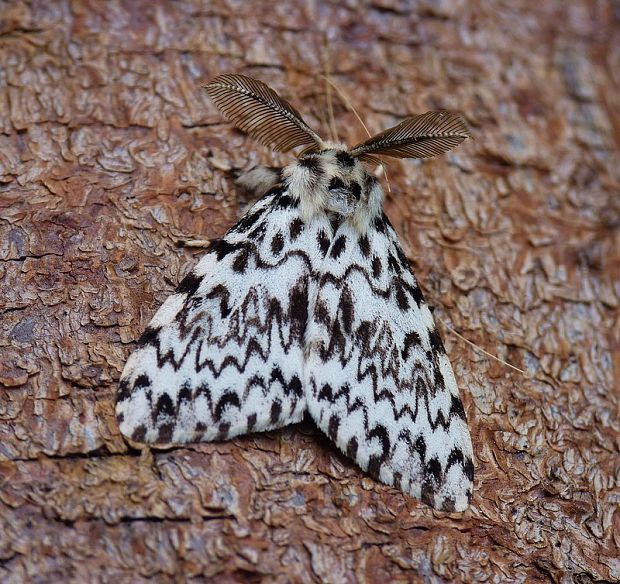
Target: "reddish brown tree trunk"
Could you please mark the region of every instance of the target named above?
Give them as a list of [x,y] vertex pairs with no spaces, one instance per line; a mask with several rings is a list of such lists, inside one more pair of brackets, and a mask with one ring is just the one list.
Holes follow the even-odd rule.
[[[228,582],[620,581],[619,448],[620,226],[620,33],[618,5],[602,1],[545,2],[419,1],[245,3],[137,1],[77,2],[11,2],[0,6],[0,555],[0,581],[175,581],[183,577]],[[178,242],[220,236],[238,218],[246,202],[234,188],[231,171],[291,160],[268,152],[223,123],[200,85],[221,72],[238,71],[270,83],[327,136],[326,88],[320,75],[328,69],[373,133],[397,122],[403,115],[441,108],[463,110],[476,138],[446,157],[424,163],[394,162],[389,168],[390,192],[385,206],[438,318],[466,405],[476,456],[475,495],[469,512],[447,516],[369,479],[309,425],[213,444],[142,453],[127,448],[113,419],[116,384],[125,360],[148,319],[200,254]],[[342,141],[353,144],[366,136],[353,115],[336,99],[334,120]],[[523,374],[475,350],[449,331],[448,327],[520,369]]]

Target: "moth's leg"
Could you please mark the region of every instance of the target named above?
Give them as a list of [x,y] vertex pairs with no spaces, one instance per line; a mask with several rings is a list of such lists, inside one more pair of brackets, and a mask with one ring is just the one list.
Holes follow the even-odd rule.
[[259,166],[247,172],[243,173],[236,177],[235,184],[248,192],[252,198],[260,198],[281,181],[281,168],[277,167],[273,167]]

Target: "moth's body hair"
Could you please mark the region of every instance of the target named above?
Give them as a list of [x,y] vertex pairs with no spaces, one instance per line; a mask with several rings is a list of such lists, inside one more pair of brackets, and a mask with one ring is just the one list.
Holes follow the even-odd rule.
[[251,192],[254,197],[261,197],[282,180],[281,168],[260,166],[241,174],[236,178],[235,183],[244,190]]
[[224,75],[210,84],[215,102],[240,127],[259,139],[282,149],[310,144],[297,160],[283,168],[255,169],[238,179],[238,184],[262,197],[222,238],[212,241],[207,252],[155,314],[127,362],[121,378],[116,412],[122,434],[135,441],[162,444],[226,439],[244,433],[273,429],[301,420],[306,412],[339,449],[374,477],[444,511],[463,511],[470,503],[474,470],[470,437],[456,381],[433,317],[382,207],[383,191],[361,162],[383,150],[394,155],[432,152],[463,138],[461,126],[455,118],[422,114],[352,149],[322,141],[291,106],[260,82],[236,75]]
[[295,196],[299,198],[301,206],[301,216],[304,221],[309,221],[319,213],[331,213],[349,219],[360,233],[364,233],[376,218],[380,215],[384,195],[375,178],[369,174],[361,163],[349,155],[345,148],[324,149],[320,152],[307,154],[282,170],[283,182]]

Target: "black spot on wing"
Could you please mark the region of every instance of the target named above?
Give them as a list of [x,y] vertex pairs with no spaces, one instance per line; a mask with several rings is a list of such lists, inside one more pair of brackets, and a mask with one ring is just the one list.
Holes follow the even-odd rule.
[[147,429],[145,425],[138,425],[134,430],[131,437],[132,440],[138,442],[143,442],[146,435]]
[[327,433],[330,439],[334,442],[336,442],[340,420],[336,414],[332,414],[329,421],[328,426],[328,431]]
[[330,245],[330,239],[324,230],[320,230],[317,236],[317,240],[321,252],[324,258],[329,249]]
[[379,424],[368,433],[368,439],[371,440],[377,438],[381,444],[381,454],[377,455],[371,455],[369,462],[368,472],[373,476],[378,476],[380,471],[381,466],[385,461],[389,455],[390,445],[389,435],[387,430],[383,425]]
[[281,232],[277,232],[273,237],[271,243],[271,250],[274,255],[280,254],[284,246],[284,238]]
[[128,381],[122,378],[119,384],[119,388],[117,400],[119,402],[125,401],[130,398],[131,392]]
[[177,397],[177,405],[180,406],[182,402],[188,402],[188,403],[192,401],[192,392],[190,386],[186,382],[181,388]]
[[[276,183],[272,188],[270,188],[264,196],[263,199],[270,198],[273,200],[280,196],[282,194],[286,192],[287,188],[284,184],[280,183]],[[269,206],[265,207],[268,211]]]
[[398,275],[402,272],[401,266],[397,259],[393,254],[389,254],[388,259],[388,267],[391,272]]
[[452,465],[458,464],[461,466],[466,477],[471,481],[473,481],[474,475],[474,469],[473,462],[470,457],[464,455],[461,449],[455,446],[451,452],[447,460],[446,467],[446,474]]
[[295,218],[290,224],[289,233],[291,241],[295,241],[300,234],[303,229],[304,225],[303,221],[299,218]]
[[304,336],[306,326],[308,317],[308,286],[306,281],[301,280],[289,291],[289,306],[288,313],[291,333],[300,339]]
[[410,287],[410,292],[418,307],[422,306],[421,305],[424,301],[424,297],[422,292],[419,286],[415,285],[417,286]]
[[432,507],[436,506],[435,505],[435,488],[431,481],[427,480],[424,480],[421,487],[421,495],[420,499],[426,504]]
[[358,449],[358,442],[356,438],[352,437],[347,444],[347,448],[346,449],[347,455],[350,458],[355,460],[356,458],[357,453]]
[[228,242],[227,240],[223,238],[212,240],[209,246],[208,251],[216,253],[216,257],[219,262],[225,257],[230,254],[235,252],[242,247],[242,244]]
[[396,301],[398,306],[401,311],[406,311],[409,307],[409,302],[405,291],[403,286],[402,286],[401,282],[394,283]]
[[245,273],[248,266],[249,254],[249,250],[245,246],[235,258],[232,265],[233,271],[240,273]]
[[332,389],[330,385],[326,383],[321,388],[317,396],[317,400],[320,401],[325,400],[330,402],[334,401]]
[[224,440],[228,438],[230,430],[230,423],[228,422],[221,422],[219,425],[218,430],[216,436],[216,440]]
[[343,252],[345,252],[347,239],[345,235],[339,235],[333,243],[331,249],[330,256],[335,259],[338,259]]
[[474,467],[472,459],[469,457],[464,457],[463,468],[464,473],[467,478],[471,481],[473,482],[474,476]]
[[171,442],[174,428],[174,422],[168,422],[161,425],[158,430],[158,434],[157,443],[167,443]]
[[387,227],[386,218],[384,214],[381,215],[376,217],[374,221],[374,227],[379,233],[384,234],[387,232]]
[[269,207],[265,207],[254,211],[252,210],[241,219],[238,222],[231,231],[242,233],[248,231],[253,228]]
[[446,472],[455,464],[459,463],[463,464],[463,455],[462,451],[458,448],[453,448],[448,457],[446,464]]
[[[246,238],[251,241],[258,242],[262,241],[267,230],[267,221],[262,221],[257,224],[252,230],[247,233]],[[243,244],[239,244],[240,248]]]
[[270,414],[270,423],[273,424],[277,423],[279,421],[282,410],[282,407],[280,402],[276,400],[272,404]]
[[283,193],[278,197],[274,203],[274,208],[282,210],[293,209],[297,208],[299,204],[299,200],[290,196],[289,194]]
[[412,331],[405,336],[405,341],[403,347],[402,354],[403,360],[407,360],[411,351],[411,347],[418,347],[422,346],[422,341],[419,334],[414,331]]
[[189,297],[193,296],[196,291],[200,285],[202,278],[190,271],[183,279],[178,286],[176,290],[177,293],[185,293]]
[[331,321],[330,312],[328,307],[326,303],[318,299],[315,305],[314,313],[313,317],[315,322],[322,324],[328,327],[331,326]]
[[415,445],[414,443],[414,448],[419,455],[421,461],[423,465],[426,457],[426,452],[427,448],[426,443],[424,438],[421,434],[416,440]]
[[150,345],[155,346],[159,344],[158,336],[161,330],[161,327],[153,327],[147,326],[142,335],[138,341],[137,346],[142,347]]
[[400,245],[396,245],[397,256],[403,270],[405,271],[409,271],[410,269],[408,260],[403,251]]
[[352,330],[352,325],[354,318],[354,304],[351,292],[348,286],[343,289],[340,299],[339,306],[339,312],[345,333],[350,334]]
[[352,181],[350,187],[351,192],[355,199],[359,201],[361,197],[361,186],[356,181]]
[[424,472],[425,476],[431,480],[434,485],[439,485],[442,477],[442,470],[440,462],[437,458],[433,457],[426,463]]
[[286,390],[287,394],[292,394],[298,397],[303,397],[303,389],[300,378],[298,376],[294,375],[291,379],[287,386]]
[[435,326],[429,333],[429,340],[431,348],[436,354],[445,354],[445,350],[439,331]]
[[220,299],[220,314],[222,319],[225,319],[230,313],[231,309],[229,305],[230,291],[223,285],[221,284],[214,287],[206,296],[207,299]]
[[462,402],[458,395],[451,395],[451,408],[450,406],[449,416],[455,416],[460,418],[464,421],[466,421],[466,416]]
[[227,392],[221,397],[216,406],[214,413],[214,419],[219,420],[224,412],[228,407],[234,407],[240,410],[241,406],[237,393],[232,392]]
[[133,385],[134,389],[144,388],[146,387],[150,387],[151,383],[151,381],[149,377],[145,374],[140,374],[135,380]]
[[382,271],[382,264],[380,258],[376,256],[374,256],[371,264],[372,272],[373,277],[376,279],[380,278]]
[[402,474],[399,472],[395,471],[394,473],[393,471],[393,483],[395,487],[396,488],[400,490],[404,490],[402,486]]
[[433,366],[433,373],[434,379],[435,391],[443,391],[445,388],[445,381],[439,365],[439,361],[435,352],[433,362],[432,360]]
[[356,331],[355,335],[356,341],[364,350],[367,354],[371,339],[376,331],[376,326],[367,321],[362,321],[359,325]]
[[174,417],[176,410],[172,399],[168,393],[163,393],[158,399],[155,408],[152,413],[153,421],[155,424],[159,418],[163,417]]
[[440,510],[446,512],[454,512],[455,510],[455,499],[451,497],[446,497],[444,501],[443,501],[441,505]]
[[370,254],[370,243],[368,238],[365,234],[361,236],[360,237],[358,241],[358,242],[361,254],[365,257],[368,257]]

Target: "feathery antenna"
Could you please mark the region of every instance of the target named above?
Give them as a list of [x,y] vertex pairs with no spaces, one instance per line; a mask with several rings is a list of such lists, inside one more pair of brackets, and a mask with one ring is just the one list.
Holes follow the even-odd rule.
[[395,126],[386,130],[351,149],[350,154],[363,160],[375,156],[381,155],[402,158],[428,158],[447,152],[470,136],[466,123],[460,114],[443,111],[431,111],[407,119]]
[[266,146],[270,146],[277,151],[285,152],[298,146],[311,145],[321,148],[323,141],[303,120],[300,114],[292,105],[282,98],[272,89],[262,82],[239,74],[224,74],[217,77],[206,86],[206,90],[214,103],[226,118],[236,126]]

